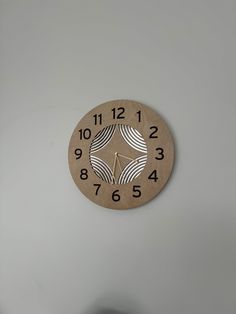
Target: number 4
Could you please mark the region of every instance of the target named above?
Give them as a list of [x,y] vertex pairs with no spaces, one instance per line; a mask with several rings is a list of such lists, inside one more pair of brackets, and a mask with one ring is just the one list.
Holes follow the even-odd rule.
[[158,179],[157,174],[157,170],[155,170],[149,175],[148,179],[150,180],[154,180],[156,183]]

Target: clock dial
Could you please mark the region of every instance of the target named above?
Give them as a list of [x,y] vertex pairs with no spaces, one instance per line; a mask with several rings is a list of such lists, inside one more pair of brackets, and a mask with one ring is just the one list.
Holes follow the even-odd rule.
[[108,126],[98,132],[91,144],[90,149],[90,160],[92,168],[99,178],[110,184],[125,184],[131,182],[140,175],[146,164],[147,158],[147,145],[141,134],[135,129],[128,125],[116,124]]
[[69,165],[72,176],[76,184],[85,195],[94,202],[102,206],[115,209],[126,209],[139,206],[149,201],[159,193],[166,183],[171,173],[174,160],[174,146],[171,134],[165,122],[155,111],[140,103],[128,100],[115,100],[99,105],[85,115],[80,121],[76,127],[72,135],[69,146]]

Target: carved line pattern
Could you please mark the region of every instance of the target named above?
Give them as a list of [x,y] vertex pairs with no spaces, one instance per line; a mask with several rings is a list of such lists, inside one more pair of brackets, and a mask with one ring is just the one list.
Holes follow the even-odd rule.
[[135,129],[130,126],[120,124],[119,127],[120,132],[126,142],[132,147],[138,151],[147,154],[147,146],[141,134]]
[[91,144],[90,151],[91,154],[96,152],[100,150],[106,146],[110,141],[115,132],[116,128],[116,125],[111,125],[106,127],[97,134],[93,140]]
[[111,184],[115,182],[114,181],[111,168],[101,159],[95,156],[90,155],[90,159],[92,166],[92,167],[97,176],[103,180],[104,181]]
[[131,147],[140,152],[146,154],[132,161],[123,169],[117,182],[114,180],[111,169],[107,163],[101,159],[93,155],[95,153],[104,148],[111,140],[117,128],[115,127],[118,126],[114,124],[106,127],[97,134],[93,140],[91,144],[90,151],[90,161],[93,169],[97,176],[106,182],[112,184],[116,183],[121,184],[125,184],[130,182],[137,178],[143,170],[146,164],[147,158],[147,146],[145,141],[140,133],[135,129],[130,126],[126,125],[119,124],[118,128],[123,138]]
[[146,164],[147,159],[147,155],[136,158],[133,162],[132,160],[123,170],[118,180],[118,184],[125,184],[131,182],[140,175],[140,174],[143,170]]

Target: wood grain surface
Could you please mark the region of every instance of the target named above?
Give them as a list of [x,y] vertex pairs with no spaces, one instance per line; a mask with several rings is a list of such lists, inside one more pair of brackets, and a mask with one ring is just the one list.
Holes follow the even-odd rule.
[[[115,209],[127,209],[136,207],[144,204],[157,196],[166,184],[171,174],[174,162],[174,145],[172,136],[167,125],[158,113],[145,105],[135,101],[127,100],[114,100],[102,104],[96,107],[89,112],[80,120],[73,133],[70,140],[68,154],[70,172],[76,185],[86,197],[95,203],[104,207]],[[129,182],[123,184],[119,184],[119,178],[124,170],[127,166],[132,174],[139,174]],[[131,136],[131,142],[127,142],[120,132],[125,129],[127,136]],[[105,174],[102,173],[103,167],[99,164],[103,162],[108,166]],[[127,175],[123,175],[125,181],[131,178]],[[96,171],[97,159],[99,169]],[[135,136],[137,139],[135,143]]]

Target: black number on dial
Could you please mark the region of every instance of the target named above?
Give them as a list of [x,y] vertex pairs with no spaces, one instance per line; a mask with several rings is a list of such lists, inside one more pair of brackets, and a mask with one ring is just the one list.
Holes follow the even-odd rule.
[[158,127],[154,126],[152,126],[151,125],[150,130],[155,130],[150,134],[149,138],[158,138],[158,136],[156,135],[158,131]]
[[115,190],[112,195],[112,200],[116,202],[120,201],[120,195],[118,194],[119,190]]
[[133,193],[134,191],[133,196],[134,198],[138,198],[141,197],[141,189],[140,191],[141,186],[139,185],[134,185],[133,188]]
[[148,179],[150,180],[154,180],[153,181],[157,182],[158,179],[157,174],[157,170],[155,170],[149,175]]
[[158,155],[159,156],[155,157],[155,159],[160,160],[164,159],[164,149],[159,147],[160,148],[156,148],[157,153],[158,151]]
[[126,117],[124,116],[123,115],[125,111],[125,108],[124,107],[120,107],[118,108],[114,108],[112,109],[113,115],[113,119],[123,119]]
[[91,135],[91,130],[89,128],[83,129],[85,130],[81,129],[79,131],[81,141],[82,139],[86,139],[86,140],[90,139]]
[[96,188],[95,196],[96,195],[98,195],[98,192],[101,186],[101,184],[93,184]]
[[80,159],[82,156],[82,150],[78,148],[77,150],[76,148],[74,152],[76,156],[76,159]]
[[100,124],[101,126],[102,122],[102,114],[95,114],[94,116],[93,114],[95,125]]
[[137,112],[138,118],[138,122],[141,122],[141,111],[139,111]]
[[80,176],[81,180],[87,180],[88,178],[88,170],[86,169],[81,169],[81,171]]

